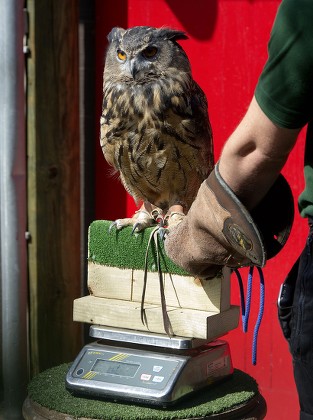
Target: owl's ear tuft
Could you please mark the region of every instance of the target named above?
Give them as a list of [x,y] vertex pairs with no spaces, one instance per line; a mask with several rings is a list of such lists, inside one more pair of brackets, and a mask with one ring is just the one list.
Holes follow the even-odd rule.
[[185,32],[169,28],[163,28],[161,29],[160,30],[160,35],[165,39],[173,41],[189,39]]
[[118,27],[114,27],[107,36],[108,41],[111,42],[118,40],[124,34],[125,30],[125,29]]

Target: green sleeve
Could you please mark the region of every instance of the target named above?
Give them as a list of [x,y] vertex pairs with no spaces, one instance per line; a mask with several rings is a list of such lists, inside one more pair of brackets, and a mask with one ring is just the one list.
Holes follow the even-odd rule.
[[277,125],[286,128],[301,128],[312,118],[313,112],[313,0],[284,0],[280,6],[272,30],[268,48],[268,59],[257,84],[255,95],[257,102],[265,114]]

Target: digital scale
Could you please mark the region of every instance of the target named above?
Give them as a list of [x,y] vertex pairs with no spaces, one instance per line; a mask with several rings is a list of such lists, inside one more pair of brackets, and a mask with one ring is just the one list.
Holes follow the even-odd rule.
[[167,406],[175,403],[182,398],[192,393],[230,376],[233,372],[233,369],[228,342],[220,340],[211,341],[181,337],[169,337],[165,335],[118,329],[94,325],[90,327],[90,336],[99,339],[94,342],[83,347],[70,368],[66,377],[66,388],[75,394],[88,396],[130,401],[138,403]]

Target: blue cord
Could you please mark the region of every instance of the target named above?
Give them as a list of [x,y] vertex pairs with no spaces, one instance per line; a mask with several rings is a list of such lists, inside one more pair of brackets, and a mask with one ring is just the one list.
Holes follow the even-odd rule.
[[259,267],[257,267],[259,273],[260,281],[260,296],[259,311],[257,320],[255,325],[253,337],[252,356],[252,364],[256,366],[257,358],[257,346],[258,334],[264,311],[265,293],[265,288],[264,277],[262,269]]
[[243,331],[246,333],[248,331],[248,327],[250,312],[251,304],[252,288],[252,284],[254,267],[252,265],[249,269],[247,285],[247,295],[246,299],[245,316],[243,326]]
[[[252,288],[253,274],[254,268],[252,265],[249,269],[247,289],[246,303],[245,301],[243,284],[241,275],[237,269],[233,270],[237,277],[239,285],[241,302],[242,318],[243,332],[247,333],[251,304]],[[263,272],[261,268],[257,267],[260,279],[260,298],[259,311],[253,334],[252,349],[252,364],[256,366],[257,358],[257,350],[258,334],[261,323],[263,316],[264,310],[265,292],[265,288]]]

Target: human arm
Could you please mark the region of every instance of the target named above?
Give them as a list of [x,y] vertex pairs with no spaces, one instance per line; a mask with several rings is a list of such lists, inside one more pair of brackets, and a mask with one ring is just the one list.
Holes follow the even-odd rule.
[[225,181],[246,207],[250,210],[261,201],[280,173],[292,149],[296,142],[300,129],[291,129],[280,127],[272,122],[265,114],[260,107],[254,96],[244,117],[223,148],[219,161],[219,170],[221,175]]

